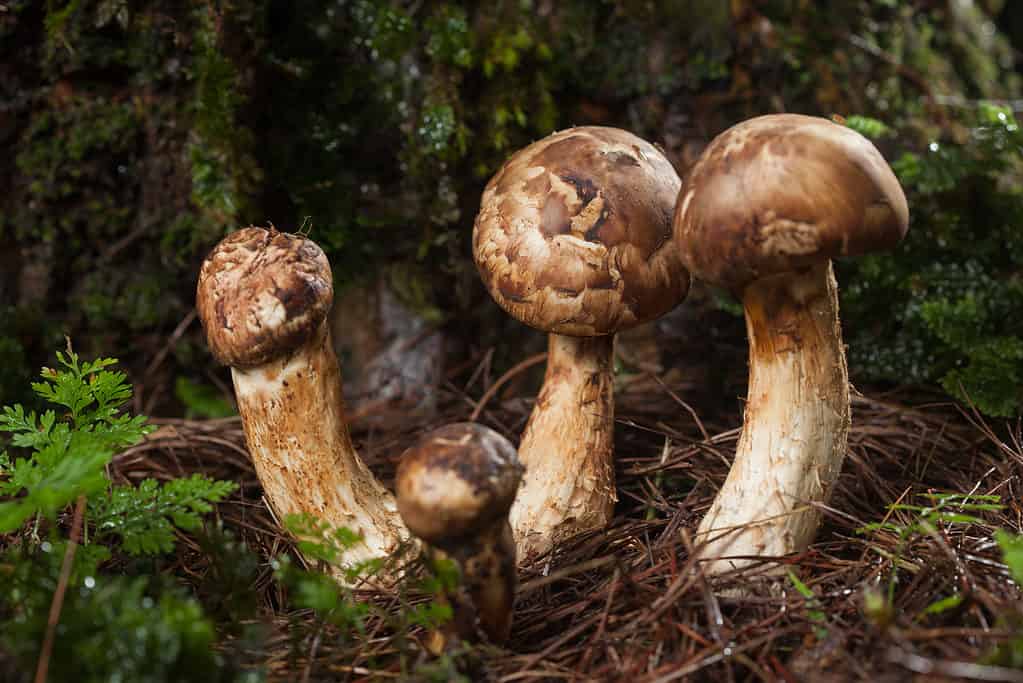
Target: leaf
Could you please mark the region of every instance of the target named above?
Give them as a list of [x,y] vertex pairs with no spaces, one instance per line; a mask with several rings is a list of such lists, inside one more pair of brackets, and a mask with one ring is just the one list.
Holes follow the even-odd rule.
[[1013,579],[1019,586],[1023,586],[1023,535],[1016,535],[1000,529],[995,532],[995,539],[1002,551],[1004,560],[1009,569],[1011,575]]
[[356,601],[350,590],[342,587],[332,578],[325,573],[304,571],[293,566],[288,558],[284,557],[274,561],[276,577],[292,591],[291,600],[296,606],[314,610],[319,617],[343,629],[355,629],[360,631],[364,630],[364,620],[371,610],[369,603]]
[[363,542],[362,536],[345,527],[333,527],[325,521],[306,513],[296,513],[285,516],[284,526],[296,539],[299,550],[309,558],[318,560],[339,568],[345,551]]
[[27,489],[27,495],[14,501],[0,503],[0,533],[7,533],[15,530],[27,519],[36,513],[51,518],[59,511],[71,503],[80,495],[88,495],[103,489],[107,482],[105,467],[110,461],[112,453],[106,451],[95,451],[88,454],[59,459],[53,466],[48,468],[28,459],[19,460],[15,465],[15,472],[11,480],[18,489]]
[[190,477],[171,480],[161,486],[156,480],[146,479],[136,487],[128,485],[114,487],[107,496],[95,499],[93,513],[97,536],[104,537],[114,536],[119,537],[125,551],[136,555],[165,553],[174,550],[174,527],[190,530],[199,526],[202,515],[212,510],[212,504],[220,501],[237,488],[233,482],[215,481],[197,474]]
[[877,139],[888,135],[891,131],[888,125],[879,120],[864,116],[854,115],[845,118],[844,124],[851,129],[870,139]]
[[179,376],[175,382],[175,396],[185,405],[187,416],[192,417],[220,418],[238,414],[232,405],[210,386],[194,382],[183,376]]
[[453,610],[449,603],[443,602],[430,601],[426,603],[417,605],[413,607],[408,611],[407,618],[408,623],[414,625],[418,625],[428,629],[434,629],[450,621],[453,617]]
[[[0,533],[12,531],[36,513],[51,518],[81,495],[90,496],[91,520],[96,526],[96,537],[114,537],[132,554],[154,554],[173,550],[174,528],[193,529],[200,525],[202,515],[237,488],[233,482],[214,481],[199,475],[170,481],[161,486],[154,480],[143,481],[138,487],[122,486],[111,489],[105,468],[117,451],[140,441],[151,429],[144,416],[131,416],[120,409],[131,397],[131,387],[124,372],[107,369],[118,361],[107,357],[84,362],[69,347],[67,353],[56,353],[60,370],[44,367],[39,374],[43,380],[32,385],[37,394],[62,409],[60,413],[51,409],[38,416],[18,405],[4,407],[0,415],[0,430],[13,433],[12,445],[32,451],[12,463],[5,453],[0,461],[0,494],[14,498],[0,504]],[[106,489],[106,495],[95,495]]]
[[791,571],[789,571],[788,576],[790,581],[806,602],[807,612],[809,619],[819,625],[815,630],[815,634],[820,641],[826,638],[828,633],[826,627],[827,621],[827,617],[825,613],[819,609],[814,609],[820,605],[816,594]]
[[923,610],[923,614],[939,614],[959,606],[963,600],[963,596],[959,594],[955,594],[934,602],[929,605]]

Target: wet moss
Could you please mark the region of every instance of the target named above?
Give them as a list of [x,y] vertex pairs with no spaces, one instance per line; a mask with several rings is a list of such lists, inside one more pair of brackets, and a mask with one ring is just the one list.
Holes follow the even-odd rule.
[[[196,268],[203,254],[226,230],[253,222],[306,231],[329,252],[340,287],[395,269],[407,304],[421,311],[473,318],[487,341],[505,334],[503,318],[478,319],[485,298],[468,256],[468,236],[484,182],[512,151],[557,129],[578,124],[619,125],[660,143],[683,172],[711,135],[746,117],[775,110],[863,115],[884,121],[892,132],[879,141],[891,160],[908,152],[924,164],[914,188],[914,234],[929,245],[953,226],[969,225],[977,237],[966,247],[951,246],[940,258],[961,263],[973,258],[996,275],[990,297],[1014,277],[1013,266],[996,264],[1007,237],[983,225],[982,212],[1014,203],[1003,182],[996,193],[966,195],[962,188],[988,185],[1016,165],[1015,150],[977,147],[978,100],[1017,98],[1021,88],[1007,35],[1018,35],[1015,5],[858,0],[833,4],[791,0],[716,2],[706,0],[515,2],[492,7],[452,0],[408,4],[382,0],[352,0],[342,3],[272,0],[173,6],[151,0],[63,0],[49,3],[9,2],[0,20],[0,136],[14,153],[0,162],[0,181],[12,189],[0,202],[0,241],[13,263],[40,262],[46,266],[28,274],[5,260],[0,286],[16,307],[31,304],[69,333],[85,325],[107,343],[152,354],[131,335],[145,329],[154,344],[187,314]],[[853,360],[863,377],[898,379],[905,376],[954,387],[968,367],[995,367],[983,353],[944,340],[922,314],[867,306],[883,283],[932,282],[923,262],[900,252],[904,270],[883,259],[843,268],[869,286],[869,295],[849,286],[847,324],[869,343],[874,330],[903,330],[882,354]],[[958,188],[930,191],[944,171],[925,150],[933,140],[991,160],[991,166],[957,178]],[[17,339],[32,364],[42,361],[41,327]],[[956,298],[928,309],[931,321],[965,311]],[[990,334],[1016,339],[1016,331],[995,327]]]

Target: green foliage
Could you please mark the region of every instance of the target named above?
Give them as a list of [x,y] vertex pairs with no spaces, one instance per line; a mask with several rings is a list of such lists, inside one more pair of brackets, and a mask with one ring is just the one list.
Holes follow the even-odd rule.
[[[9,215],[0,215],[0,225],[9,228],[18,239],[53,243],[58,238],[70,240],[70,247],[82,247],[89,237],[107,237],[126,232],[130,225],[131,208],[124,185],[110,182],[110,167],[127,169],[137,163],[134,151],[140,131],[140,120],[130,103],[109,100],[102,96],[88,97],[71,94],[65,106],[37,113],[24,131],[15,159],[23,190],[22,199],[27,205],[11,207]],[[88,201],[78,201],[84,194]]]
[[848,127],[866,137],[875,140],[888,135],[892,131],[884,122],[870,117],[853,115],[845,119],[843,123]]
[[356,600],[350,591],[340,588],[336,580],[327,574],[302,570],[296,567],[286,558],[280,558],[274,561],[275,577],[290,589],[290,600],[296,607],[313,610],[321,621],[332,624],[338,628],[343,635],[353,630],[364,631],[364,621],[372,609],[369,603]]
[[207,418],[223,418],[237,414],[235,408],[223,398],[219,391],[208,385],[195,382],[184,376],[178,376],[175,381],[174,393],[176,398],[185,406],[185,416],[190,419],[198,417]]
[[20,404],[4,407],[0,420],[0,431],[12,433],[11,445],[31,450],[30,455],[7,463],[0,471],[0,494],[17,498],[0,503],[0,533],[12,531],[34,514],[52,517],[79,496],[100,493],[107,485],[105,468],[117,449],[136,443],[150,430],[142,416],[132,417],[118,410],[131,397],[124,373],[105,369],[117,361],[101,358],[93,362],[83,361],[69,348],[66,355],[58,352],[57,359],[63,370],[44,368],[41,373],[43,381],[32,384],[35,393],[50,403],[63,409],[60,415],[52,409],[38,415],[33,411],[26,412]]
[[[131,416],[121,410],[132,394],[125,373],[111,369],[115,359],[82,360],[68,345],[67,353],[57,353],[58,369],[44,368],[32,391],[51,407],[40,414],[17,405],[5,407],[0,415],[0,430],[11,434],[10,447],[28,454],[13,460],[6,452],[0,458],[0,532],[14,531],[33,515],[52,519],[79,496],[87,496],[89,543],[76,548],[50,668],[53,680],[124,681],[257,681],[259,676],[239,673],[211,650],[216,632],[198,603],[181,590],[145,577],[113,577],[100,574],[100,566],[111,558],[111,546],[132,555],[165,553],[173,549],[174,529],[197,530],[203,515],[237,487],[233,482],[213,481],[199,475],[159,484],[150,478],[137,485],[111,485],[106,468],[115,452],[140,441],[151,429],[143,416]],[[51,526],[49,541],[9,546],[0,558],[0,573],[7,575],[0,585],[0,648],[32,665],[38,655],[67,545]]]
[[433,60],[465,69],[472,67],[474,60],[472,41],[473,37],[470,31],[466,9],[445,4],[435,10],[428,20],[425,29],[427,36],[425,52]]
[[[364,620],[370,612],[372,606],[356,599],[350,589],[340,586],[335,579],[326,573],[305,571],[297,568],[286,558],[275,559],[275,571],[278,579],[291,588],[293,601],[296,606],[314,610],[320,619],[337,627],[344,633],[353,629],[363,631]],[[335,528],[315,517],[305,514],[291,514],[284,519],[285,528],[296,538],[299,551],[308,559],[316,561],[341,573],[348,585],[356,585],[363,579],[372,577],[382,566],[382,562],[374,560],[353,565],[343,564],[343,553],[362,542],[362,538],[345,527]]]
[[0,420],[0,431],[12,433],[11,446],[27,450],[30,455],[12,460],[5,454],[0,460],[0,494],[13,499],[0,502],[0,533],[14,531],[33,515],[51,518],[82,494],[89,498],[95,540],[117,540],[129,554],[154,554],[172,551],[174,526],[188,531],[198,527],[202,515],[212,510],[212,504],[223,499],[237,488],[233,482],[213,481],[201,475],[172,480],[162,485],[149,478],[136,487],[129,485],[111,486],[105,469],[116,451],[140,441],[151,429],[144,416],[131,416],[120,411],[132,394],[125,373],[108,369],[118,361],[106,357],[84,362],[69,346],[67,353],[56,353],[61,370],[42,368],[43,381],[32,384],[35,394],[60,410],[49,409],[39,415],[18,405],[4,407]]
[[997,494],[972,494],[927,492],[919,495],[928,502],[927,506],[898,503],[887,506],[890,512],[902,511],[910,513],[907,521],[888,521],[869,523],[857,531],[864,534],[880,530],[888,531],[896,534],[900,541],[905,541],[915,536],[937,534],[942,525],[953,524],[973,524],[982,525],[986,522],[975,513],[996,512],[1004,508]]
[[[381,559],[348,565],[343,559],[344,552],[362,542],[362,538],[346,528],[334,528],[313,516],[297,514],[285,517],[285,526],[296,539],[299,550],[306,559],[319,564],[319,570],[329,570],[345,582],[342,586],[326,572],[300,570],[286,557],[274,559],[275,576],[289,589],[290,600],[295,606],[313,610],[321,622],[337,627],[340,639],[348,639],[353,631],[365,632],[368,618],[373,617],[387,621],[395,634],[407,634],[414,627],[428,630],[441,629],[454,618],[452,608],[447,598],[459,585],[462,576],[456,562],[444,557],[430,557],[421,579],[415,576],[416,562],[404,566],[405,575],[395,588],[401,602],[401,608],[396,614],[387,612],[372,604],[358,600],[350,586],[357,586],[370,579],[383,568]],[[461,670],[470,663],[471,647],[463,644],[458,652],[448,652],[438,660],[415,670],[416,680],[463,680]],[[398,555],[387,560],[393,564],[404,559],[404,550],[399,550]],[[406,648],[407,642],[403,636],[397,641],[399,648]],[[410,600],[409,595],[428,596],[427,600]],[[402,651],[403,661],[415,655]]]
[[347,582],[353,584],[364,578],[370,577],[382,569],[384,560],[379,558],[348,565],[343,562],[343,557],[346,551],[362,543],[362,537],[345,527],[333,527],[319,518],[306,514],[292,514],[285,517],[283,526],[296,538],[299,551],[306,557],[323,563],[328,566],[337,568],[343,572]]
[[[944,535],[952,525],[975,525],[989,530],[990,525],[981,515],[1004,510],[1000,496],[993,494],[971,494],[928,492],[919,496],[926,501],[925,506],[899,503],[888,506],[889,511],[885,521],[868,524],[856,531],[865,535],[881,532],[893,533],[897,540],[894,552],[890,552],[877,545],[872,546],[873,550],[892,563],[893,568],[885,593],[874,587],[864,590],[864,613],[878,627],[885,628],[893,621],[896,613],[895,596],[898,570],[904,568],[915,572],[921,570],[901,557],[910,545],[924,536],[944,540]],[[996,528],[993,535],[1003,554],[1010,573],[1019,586],[1023,576],[1023,539]],[[956,592],[934,600],[920,611],[916,618],[921,619],[955,611],[966,599],[965,595]],[[1015,655],[1023,662],[1023,638]],[[1023,615],[1002,615],[1013,621],[1023,619]],[[1005,661],[1001,649],[991,657]],[[1010,643],[1010,650],[1017,646]]]
[[996,531],[995,538],[1003,554],[1004,561],[1014,582],[1023,589],[1023,536],[1019,535],[1015,535],[1001,529]]
[[[461,573],[456,562],[448,558],[433,555],[428,560],[429,572],[421,581],[419,589],[433,596],[445,596],[455,591],[461,582]],[[405,618],[409,624],[429,629],[438,628],[447,623],[453,618],[453,612],[448,600],[433,600],[411,606],[406,613]]]
[[92,513],[98,539],[111,535],[119,537],[122,548],[130,554],[155,554],[172,552],[174,545],[174,526],[186,531],[198,529],[202,516],[213,510],[213,504],[222,500],[238,487],[232,482],[211,480],[201,475],[195,474],[190,477],[174,479],[160,486],[156,480],[146,479],[136,487],[128,485],[113,487],[108,496],[94,498]]
[[942,598],[930,604],[923,610],[922,614],[927,615],[938,615],[958,607],[963,601],[963,596],[960,594],[954,594],[943,598]]
[[[142,577],[113,577],[100,575],[96,570],[107,554],[102,546],[95,545],[78,548],[61,614],[60,629],[50,661],[50,680],[71,680],[87,682],[130,681],[161,683],[173,681],[233,681],[255,683],[261,675],[239,672],[212,649],[216,636],[213,623],[205,616],[199,603],[180,589]],[[0,566],[12,569],[0,587],[0,648],[26,662],[25,671],[32,671],[47,625],[49,611],[64,554],[65,542],[46,543],[37,550],[11,548],[0,559]]]
[[[574,113],[560,109],[559,98],[569,103],[614,88],[637,97],[665,86],[644,63],[652,50],[647,39],[658,18],[650,13],[574,2],[558,8],[553,16],[538,14],[530,4],[506,3],[498,11],[465,2],[432,2],[406,6],[382,0],[362,0],[337,8],[309,2],[295,3],[285,12],[265,56],[280,93],[271,107],[275,131],[309,131],[305,136],[288,135],[288,144],[260,147],[262,167],[274,169],[300,215],[314,217],[313,237],[329,251],[337,277],[344,283],[392,261],[417,261],[426,265],[433,279],[441,268],[462,287],[475,282],[464,258],[465,228],[484,181],[512,150],[559,127],[577,123]],[[302,108],[284,107],[281,101],[302,101]],[[628,68],[643,63],[641,80]],[[710,71],[711,51],[701,51]],[[332,68],[339,56],[347,68]]]
[[820,602],[813,590],[802,581],[791,571],[788,571],[788,577],[793,586],[800,595],[804,598],[808,616],[810,620],[816,624],[814,631],[818,640],[822,640],[826,638],[828,634],[827,625],[827,615],[820,608]]
[[857,320],[872,320],[871,326],[852,329],[851,360],[860,372],[879,379],[924,382],[938,381],[954,397],[974,403],[985,413],[1010,417],[1023,407],[1023,291],[1023,242],[1019,227],[1023,220],[1023,197],[1014,180],[1023,169],[1023,134],[1010,112],[986,105],[978,110],[964,143],[931,143],[925,153],[906,152],[893,164],[909,197],[913,224],[905,242],[894,254],[866,257],[843,293],[843,310]]
[[[16,292],[19,330],[0,325],[0,360],[32,368],[46,357],[52,326],[108,348],[138,349],[124,359],[133,368],[188,313],[194,294],[194,268],[205,251],[232,226],[271,219],[287,230],[309,218],[341,285],[374,277],[395,264],[422,281],[403,291],[427,295],[405,304],[479,318],[473,304],[483,294],[467,253],[468,232],[484,182],[512,151],[558,128],[583,124],[619,125],[665,145],[673,161],[683,161],[711,135],[746,117],[778,110],[847,115],[846,124],[878,141],[908,187],[913,223],[906,245],[892,255],[842,264],[843,310],[855,379],[935,383],[995,416],[1018,413],[1023,379],[1019,305],[1019,141],[1011,113],[983,102],[1017,100],[1022,92],[1009,40],[991,27],[1002,4],[874,1],[729,3],[712,0],[509,2],[496,7],[462,0],[321,2],[264,0],[196,4],[122,0],[15,2],[0,12],[0,61],[6,64],[0,140],[13,150],[0,164],[10,189],[0,203],[0,292]],[[22,292],[24,263],[46,262],[36,291]],[[0,402],[27,401],[9,380],[0,377]],[[665,21],[665,17],[699,17],[699,21]],[[176,371],[174,353],[162,370]]]
[[193,125],[195,136],[187,145],[191,164],[192,202],[211,220],[220,226],[234,227],[239,213],[243,210],[252,187],[259,177],[251,155],[252,137],[250,131],[239,121],[239,111],[247,101],[240,87],[241,74],[222,48],[220,18],[206,7],[197,6],[193,12],[196,27],[195,38],[196,50],[192,73],[195,83],[195,96],[193,103],[195,114]]
[[[1004,623],[1014,634],[1008,641],[1000,645],[985,658],[986,663],[1002,666],[1023,669],[1023,609],[1014,614],[1008,615],[1003,619]],[[1023,535],[1012,534],[1004,530],[996,530],[995,539],[1003,554],[1003,559],[1016,586],[1023,589]]]

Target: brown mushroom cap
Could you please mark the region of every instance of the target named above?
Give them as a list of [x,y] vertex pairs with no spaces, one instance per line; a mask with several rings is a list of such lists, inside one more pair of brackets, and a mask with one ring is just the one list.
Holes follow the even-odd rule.
[[683,183],[674,220],[675,238],[682,248],[683,260],[695,276],[715,284],[737,288],[766,275],[795,270],[820,260],[894,248],[908,229],[908,207],[902,188],[885,159],[871,142],[853,130],[824,118],[784,114],[757,117],[730,128],[713,140]]
[[604,127],[578,127],[555,133],[520,150],[508,160],[486,186],[474,227],[473,254],[483,281],[496,302],[515,318],[540,330],[576,336],[604,335],[659,317],[683,301],[691,280],[673,243],[671,219],[681,180],[670,163],[653,145],[623,130]]
[[323,321],[331,308],[333,298],[332,275],[326,256],[315,243],[301,236],[250,226],[222,239],[203,263],[197,287],[197,310],[211,350],[218,361],[230,366],[242,368],[260,365],[285,354],[306,342]]
[[396,489],[398,509],[410,531],[423,540],[442,549],[478,532],[507,514],[517,491],[522,472],[515,449],[507,439],[487,427],[474,423],[454,423],[432,431],[403,453],[396,477]]

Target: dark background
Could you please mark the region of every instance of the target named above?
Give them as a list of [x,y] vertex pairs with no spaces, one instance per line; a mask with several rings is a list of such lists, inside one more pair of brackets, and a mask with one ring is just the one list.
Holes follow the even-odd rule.
[[[854,383],[937,386],[995,416],[1019,414],[1023,382],[1023,206],[1018,189],[1021,141],[1013,113],[1020,104],[1019,49],[1023,44],[1023,9],[1014,2],[741,0],[417,2],[240,0],[181,3],[127,0],[0,1],[0,279],[0,403],[29,400],[26,382],[70,336],[79,352],[121,357],[136,386],[136,409],[159,415],[218,415],[228,411],[225,371],[214,367],[191,312],[196,274],[204,254],[229,230],[252,223],[306,231],[328,252],[347,314],[334,327],[355,387],[371,360],[401,335],[442,334],[428,361],[445,368],[492,345],[497,368],[507,367],[543,344],[540,336],[507,319],[482,292],[467,248],[483,184],[509,154],[532,140],[575,123],[623,126],[661,145],[682,174],[713,135],[746,117],[780,111],[849,117],[880,146],[906,186],[912,213],[911,236],[897,252],[839,265],[843,318]],[[669,368],[695,349],[710,369],[737,361],[714,356],[718,339],[741,348],[743,328],[723,295],[698,291],[671,324],[661,324],[658,353]]]

